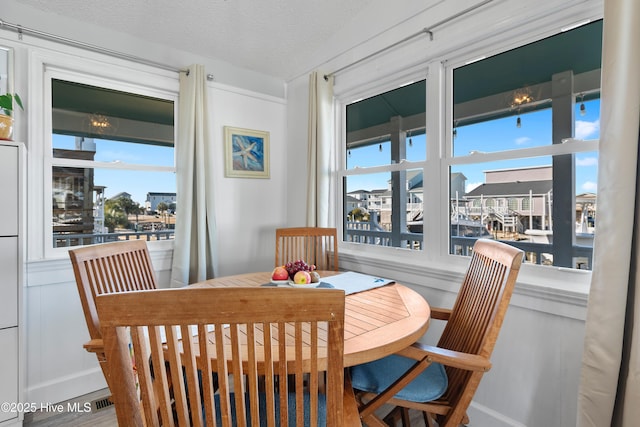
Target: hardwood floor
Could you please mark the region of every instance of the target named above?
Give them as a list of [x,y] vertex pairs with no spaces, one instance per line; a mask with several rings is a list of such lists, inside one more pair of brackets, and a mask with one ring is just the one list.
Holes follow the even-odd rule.
[[104,389],[55,405],[56,410],[46,411],[41,411],[25,414],[23,427],[68,427],[112,427],[117,426],[116,414],[114,406],[107,404],[104,407],[104,401],[110,394],[108,389]]

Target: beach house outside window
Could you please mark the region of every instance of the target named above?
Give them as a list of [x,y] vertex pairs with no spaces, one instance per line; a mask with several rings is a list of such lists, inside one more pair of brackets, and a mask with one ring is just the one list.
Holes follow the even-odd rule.
[[451,67],[449,74],[452,78],[452,117],[448,150],[450,155],[445,157],[451,175],[466,177],[465,193],[452,202],[450,253],[466,255],[476,239],[476,235],[458,235],[453,232],[456,221],[464,221],[465,225],[488,232],[493,238],[506,241],[526,251],[526,262],[572,268],[590,268],[594,234],[597,225],[595,184],[597,176],[599,125],[600,67],[602,22],[597,21],[473,63]]

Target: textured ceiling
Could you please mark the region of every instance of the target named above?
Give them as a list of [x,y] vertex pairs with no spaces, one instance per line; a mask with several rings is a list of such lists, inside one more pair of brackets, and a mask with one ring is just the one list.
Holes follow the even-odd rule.
[[372,1],[368,0],[135,0],[20,0],[21,4],[30,6],[45,12],[61,15],[135,36],[139,38],[203,56],[222,60],[241,67],[284,79],[290,77],[292,59],[300,54],[318,49],[325,40],[346,25]]

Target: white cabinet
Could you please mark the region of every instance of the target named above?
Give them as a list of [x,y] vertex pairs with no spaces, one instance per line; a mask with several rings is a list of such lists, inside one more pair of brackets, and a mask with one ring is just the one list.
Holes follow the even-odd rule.
[[[19,344],[17,327],[13,327],[0,330],[0,379],[0,403],[20,403],[19,396],[19,363],[18,359],[19,353],[18,348]],[[19,414],[16,406],[6,411],[0,409],[0,425],[4,426],[4,422],[11,423],[19,421]]]
[[[24,172],[23,149],[21,144],[9,142],[0,142],[0,196],[2,200],[0,211],[0,403],[4,404],[0,411],[0,427],[22,425],[23,414],[16,411],[22,402],[22,324],[22,305],[21,301],[22,291],[22,232],[23,198],[22,193]],[[8,412],[4,403],[9,403]]]
[[18,290],[18,240],[17,236],[4,236],[0,235],[0,330],[5,328],[18,326]]

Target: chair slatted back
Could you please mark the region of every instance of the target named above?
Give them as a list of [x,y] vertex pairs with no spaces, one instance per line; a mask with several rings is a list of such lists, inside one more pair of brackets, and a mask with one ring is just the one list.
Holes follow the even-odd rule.
[[[514,247],[497,241],[487,240],[478,240],[474,246],[470,262],[451,314],[438,343],[438,347],[473,354],[477,354],[489,358],[494,348],[513,291],[523,255],[522,251]],[[446,367],[450,387],[441,399],[453,402],[465,390],[472,375],[471,371],[465,371],[450,367]]]
[[294,227],[292,228],[282,228],[276,229],[276,246],[275,265],[279,266],[291,261],[295,261],[301,259],[310,264],[315,264],[318,270],[329,270],[338,271],[338,245],[336,228],[304,227]]
[[70,250],[69,253],[89,333],[92,340],[101,339],[100,321],[97,314],[95,303],[96,296],[104,294],[152,289],[157,289],[157,281],[145,240],[133,240],[82,247]]
[[[341,426],[343,422],[344,375],[343,371],[345,298],[344,291],[270,288],[184,288],[101,295],[97,300],[107,355],[116,387],[112,392],[120,425],[148,426],[173,425],[174,416],[180,426],[304,425],[304,411],[298,408],[307,407],[311,426],[315,426],[320,402],[326,401],[327,426]],[[140,386],[139,399],[130,367],[127,328],[130,328]],[[326,371],[326,394],[322,393],[320,371]],[[217,372],[219,390],[214,391],[211,372]],[[152,377],[149,359],[153,366],[167,366]],[[296,378],[291,389],[286,378]],[[173,396],[169,392],[169,382],[173,383]],[[141,399],[143,411],[138,407]]]

